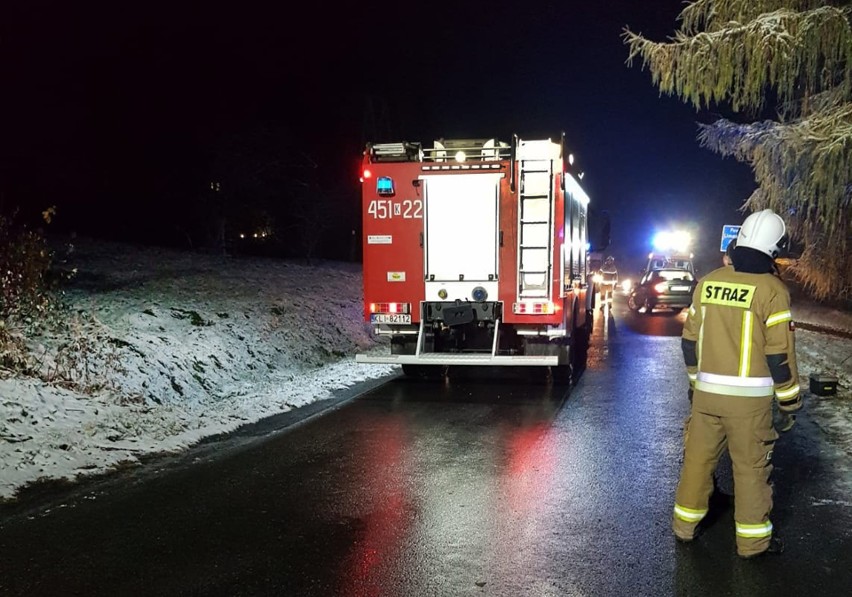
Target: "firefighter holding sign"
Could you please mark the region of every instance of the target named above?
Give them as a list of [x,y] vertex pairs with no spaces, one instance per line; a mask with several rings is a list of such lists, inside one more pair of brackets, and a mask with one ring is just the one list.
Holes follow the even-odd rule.
[[690,382],[692,405],[685,441],[684,459],[674,505],[673,530],[678,540],[688,542],[695,538],[698,525],[708,512],[714,471],[726,445],[733,463],[736,538],[737,554],[744,558],[783,551],[780,539],[774,535],[770,514],[773,503],[770,482],[772,448],[778,436],[773,424],[773,399],[777,401],[783,420],[779,430],[789,430],[795,421],[794,413],[802,407],[796,363],[794,335],[789,293],[783,282],[774,274],[774,260],[786,246],[786,228],[782,218],[769,209],[749,215],[743,223],[731,255],[733,267],[721,267],[706,275],[697,286],[682,335],[682,348]]

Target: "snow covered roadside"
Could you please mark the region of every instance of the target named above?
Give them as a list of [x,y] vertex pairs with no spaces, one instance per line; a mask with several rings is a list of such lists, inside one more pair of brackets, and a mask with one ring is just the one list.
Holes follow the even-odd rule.
[[[91,395],[30,379],[0,377],[0,500],[11,500],[19,489],[39,479],[72,479],[137,461],[144,454],[181,451],[204,438],[329,397],[333,391],[395,372],[395,367],[354,363],[356,352],[381,349],[362,320],[360,264],[326,263],[310,266],[274,260],[226,258],[148,248],[80,241],[65,267],[78,269],[67,294],[73,316],[63,333],[39,338],[35,353],[42,356],[41,368],[48,374],[75,372],[81,384],[105,381],[107,387]],[[837,398],[807,397],[808,413],[835,442],[852,449],[852,340],[801,330],[797,333],[800,375],[806,388],[809,373],[820,371],[839,376],[841,388]],[[806,303],[793,305],[796,321],[826,324],[826,310]],[[833,328],[852,330],[852,313],[830,312]]]
[[[852,339],[827,335],[799,328],[796,332],[798,366],[802,388],[807,392],[809,385],[809,375],[821,372],[838,378],[838,392],[836,396],[822,397],[805,393],[805,407],[808,415],[835,445],[852,456]],[[820,307],[794,298],[792,311],[796,322],[808,323],[852,334],[852,313],[835,309]],[[852,463],[847,459],[846,465],[852,471]]]
[[90,397],[31,380],[0,380],[1,414],[6,421],[0,428],[0,438],[6,442],[0,449],[0,500],[12,498],[16,490],[37,480],[74,479],[79,475],[101,473],[118,466],[133,463],[143,454],[178,452],[209,436],[234,430],[240,426],[329,397],[333,391],[392,372],[390,367],[356,368],[349,362],[338,362],[317,369],[294,373],[277,388],[259,392],[257,388],[217,401],[197,401],[154,406],[122,404],[108,394]]
[[74,316],[64,332],[39,338],[35,353],[42,356],[41,368],[49,375],[72,374],[83,385],[105,382],[107,387],[89,394],[27,378],[0,378],[0,501],[14,498],[16,490],[40,479],[72,479],[136,461],[143,454],[179,451],[207,437],[329,397],[336,390],[395,372],[394,366],[354,364],[355,353],[379,348],[363,322],[360,267],[356,264],[326,263],[310,266],[273,260],[229,258],[81,241],[65,266],[78,272],[65,294]]

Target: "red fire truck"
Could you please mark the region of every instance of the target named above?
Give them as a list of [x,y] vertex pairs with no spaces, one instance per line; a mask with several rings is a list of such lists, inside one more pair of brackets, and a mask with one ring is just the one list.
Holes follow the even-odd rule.
[[412,142],[368,144],[362,158],[362,183],[364,315],[376,334],[390,336],[388,354],[357,354],[356,362],[400,364],[406,374],[422,376],[442,372],[447,366],[480,365],[549,367],[554,380],[569,381],[579,343],[587,341],[594,307],[588,263],[588,197],[571,171],[562,136],[557,143],[549,139],[527,140],[514,136],[510,143],[494,139],[442,139],[429,146]]

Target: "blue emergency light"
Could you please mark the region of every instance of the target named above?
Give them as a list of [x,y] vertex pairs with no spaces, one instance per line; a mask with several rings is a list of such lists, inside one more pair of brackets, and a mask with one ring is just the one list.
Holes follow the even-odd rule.
[[388,177],[378,177],[376,183],[377,194],[380,196],[392,196],[395,194],[394,185],[392,178]]

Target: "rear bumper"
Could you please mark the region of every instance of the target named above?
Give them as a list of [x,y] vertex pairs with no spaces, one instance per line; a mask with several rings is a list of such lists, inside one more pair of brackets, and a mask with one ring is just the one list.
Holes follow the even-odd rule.
[[692,295],[684,295],[680,296],[676,295],[660,295],[655,297],[650,297],[649,301],[658,306],[681,307],[685,308],[690,306],[692,302]]
[[495,355],[479,353],[466,354],[462,353],[423,353],[419,355],[402,355],[398,354],[376,355],[356,355],[355,362],[369,364],[395,364],[399,365],[408,364],[435,365],[484,366],[498,365],[503,366],[557,366],[559,362],[559,357],[555,355],[536,355],[524,356]]

